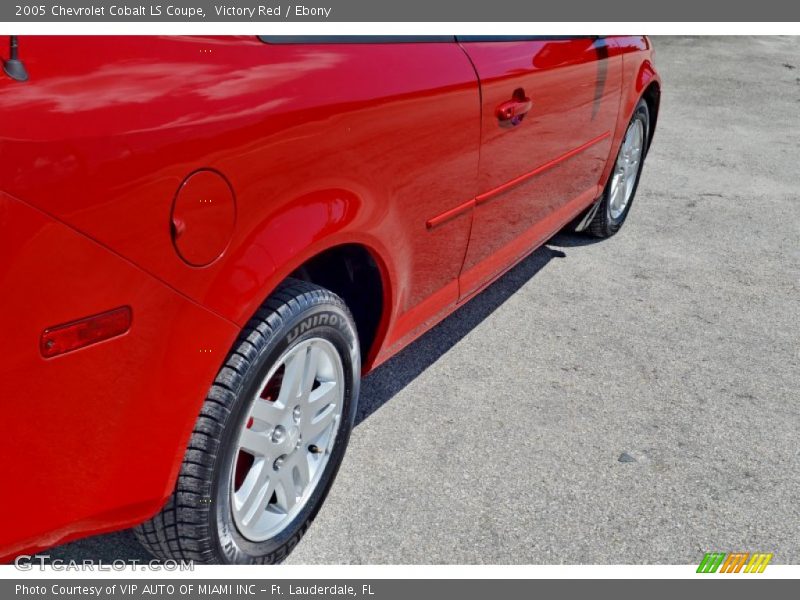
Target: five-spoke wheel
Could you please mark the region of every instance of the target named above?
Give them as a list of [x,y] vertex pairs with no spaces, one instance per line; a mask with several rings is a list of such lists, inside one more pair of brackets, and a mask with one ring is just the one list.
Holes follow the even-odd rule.
[[361,369],[359,341],[354,321],[344,301],[326,288],[289,278],[269,299],[243,330],[210,390],[192,433],[174,492],[161,511],[136,529],[138,539],[159,558],[210,563],[260,564],[280,562],[293,549],[317,514],[332,484],[344,454],[355,417]]
[[239,531],[250,540],[259,541],[276,536],[303,507],[330,457],[331,448],[341,417],[344,379],[342,362],[334,346],[323,338],[313,338],[293,347],[282,356],[266,377],[258,393],[253,399],[242,425],[235,454],[231,480],[232,511]]
[[650,135],[649,109],[646,101],[642,98],[638,103],[626,130],[615,160],[614,166],[598,205],[590,209],[591,218],[586,231],[597,237],[605,238],[614,235],[622,226],[630,210],[636,192],[648,146]]
[[609,209],[612,219],[618,219],[623,214],[632,196],[638,174],[644,143],[644,126],[641,120],[636,119],[629,126],[618,155],[611,181],[611,186],[609,194]]

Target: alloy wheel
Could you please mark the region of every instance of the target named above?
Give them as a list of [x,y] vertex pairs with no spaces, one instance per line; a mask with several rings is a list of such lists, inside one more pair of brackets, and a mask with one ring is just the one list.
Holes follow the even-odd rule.
[[286,351],[269,372],[252,401],[241,427],[234,456],[230,487],[232,511],[237,528],[244,537],[255,542],[272,538],[285,529],[305,506],[316,487],[328,462],[340,423],[344,400],[344,371],[341,358],[334,345],[321,337],[304,341]]
[[644,129],[643,122],[637,118],[632,122],[628,128],[617,158],[611,182],[609,201],[609,212],[612,219],[616,221],[623,215],[631,199],[640,167],[644,142]]

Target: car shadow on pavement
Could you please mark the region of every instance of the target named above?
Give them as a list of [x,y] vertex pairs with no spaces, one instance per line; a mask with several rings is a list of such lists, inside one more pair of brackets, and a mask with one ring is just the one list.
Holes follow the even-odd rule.
[[[563,258],[567,255],[563,252],[546,244],[528,256],[475,297],[467,302],[444,320],[367,376],[362,382],[356,425],[357,426],[390,400],[512,296],[554,258]],[[557,246],[568,245],[562,243],[562,238],[575,237],[560,234],[550,242]]]
[[572,233],[567,233],[563,232],[555,235],[547,244],[562,248],[577,247],[592,245],[603,241],[603,239],[588,234]]
[[[365,378],[362,383],[356,427],[389,401],[513,295],[553,259],[566,257],[565,253],[559,249],[544,245],[524,259],[492,284],[398,354],[379,367]],[[155,560],[136,540],[131,529],[85,538],[41,552],[38,556],[48,556],[47,563],[54,560],[79,562],[88,561],[110,565],[116,562],[146,564]],[[584,245],[570,241],[577,235],[559,234],[547,244],[562,247]]]

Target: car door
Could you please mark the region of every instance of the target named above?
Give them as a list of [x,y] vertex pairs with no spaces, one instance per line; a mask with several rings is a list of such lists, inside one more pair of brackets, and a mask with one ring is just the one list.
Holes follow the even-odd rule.
[[[269,137],[269,148],[254,165],[270,165],[269,187],[296,190],[310,187],[320,180],[338,189],[351,189],[361,201],[353,229],[342,241],[370,244],[379,256],[384,255],[392,303],[383,344],[384,356],[394,353],[440,318],[459,299],[459,275],[469,239],[472,217],[471,204],[477,192],[480,136],[480,98],[478,81],[469,59],[452,36],[294,36],[262,36],[264,61],[273,71],[261,87],[271,99],[286,98],[274,114],[288,114],[289,128]],[[270,239],[283,241],[270,251],[275,264],[284,264],[294,243],[285,223],[308,226],[306,215],[275,218],[283,199],[271,198],[271,214],[260,219],[274,223],[276,230]],[[296,199],[287,196],[287,214],[295,215]],[[299,69],[309,69],[306,77],[295,77]],[[252,177],[264,178],[263,169]]]
[[478,38],[460,37],[459,41],[472,62],[480,81],[482,100],[480,165],[473,225],[460,280],[460,297],[467,296],[555,231],[600,193],[599,181],[610,150],[618,107],[621,83],[621,58],[612,55],[604,38]]

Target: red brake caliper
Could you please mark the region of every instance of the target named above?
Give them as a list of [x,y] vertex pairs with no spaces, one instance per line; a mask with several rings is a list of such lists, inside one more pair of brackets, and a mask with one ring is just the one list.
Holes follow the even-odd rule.
[[[252,466],[254,461],[254,456],[240,449],[237,458],[234,476],[234,490],[238,491]],[[258,401],[264,400],[265,401],[273,402],[277,399],[280,389],[284,372],[284,368],[282,365],[275,374],[265,386],[260,395]],[[254,422],[253,416],[248,419],[246,427],[251,428]]]

